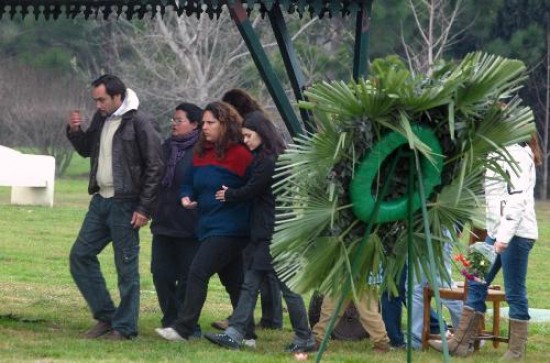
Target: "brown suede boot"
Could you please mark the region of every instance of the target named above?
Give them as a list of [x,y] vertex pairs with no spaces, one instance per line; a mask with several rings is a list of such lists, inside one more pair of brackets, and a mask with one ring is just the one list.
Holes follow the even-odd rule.
[[[474,336],[477,332],[477,328],[479,324],[479,320],[484,318],[483,313],[475,312],[472,308],[464,306],[461,318],[458,328],[454,332],[453,337],[448,342],[448,350],[451,355],[463,357],[470,355],[472,351],[470,349],[473,343]],[[441,352],[443,351],[442,342],[439,340],[429,340],[428,342],[431,347]]]
[[525,320],[510,319],[509,321],[510,337],[507,351],[501,359],[502,361],[520,360],[524,358],[525,352],[525,348],[527,340],[528,332],[528,326],[529,322]]
[[482,335],[482,331],[484,326],[484,317],[478,320],[477,324],[478,325],[474,327],[474,332],[472,336],[472,344],[470,348],[471,352],[469,353],[473,353],[476,349],[478,349],[482,346],[483,342],[483,340],[479,339]]

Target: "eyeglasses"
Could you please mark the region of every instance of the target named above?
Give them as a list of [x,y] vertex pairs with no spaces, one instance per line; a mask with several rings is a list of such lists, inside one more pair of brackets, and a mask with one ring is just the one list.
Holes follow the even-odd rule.
[[185,119],[171,118],[170,120],[171,122],[176,124],[180,124],[184,122],[186,122],[189,120]]

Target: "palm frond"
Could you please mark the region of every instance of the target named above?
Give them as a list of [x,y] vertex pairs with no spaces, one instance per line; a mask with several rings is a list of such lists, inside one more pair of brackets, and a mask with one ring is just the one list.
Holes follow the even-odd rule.
[[[354,295],[369,286],[369,280],[381,274],[383,288],[395,290],[395,281],[407,258],[407,221],[386,222],[368,226],[356,217],[351,206],[355,204],[350,195],[350,184],[357,179],[355,171],[373,147],[383,139],[397,138],[401,146],[405,137],[408,144],[402,146],[422,154],[429,161],[444,158],[439,184],[425,202],[429,229],[425,231],[422,214],[418,211],[412,215],[412,266],[417,273],[433,268],[446,278],[443,247],[445,243],[458,241],[456,225],[484,225],[484,203],[482,185],[485,170],[490,169],[502,174],[501,159],[510,162],[505,146],[528,139],[535,128],[532,111],[518,98],[513,98],[503,108],[501,100],[515,94],[524,79],[525,66],[518,61],[477,52],[468,55],[458,64],[446,64],[436,70],[431,77],[411,74],[400,60],[390,58],[374,61],[370,78],[353,83],[337,82],[316,84],[307,90],[308,102],[301,102],[300,106],[313,111],[316,132],[296,138],[279,160],[277,169],[279,181],[276,185],[278,217],[272,247],[276,268],[281,277],[301,293],[314,288],[330,294],[343,294],[343,286],[350,286]],[[407,185],[409,172],[414,166],[400,161],[394,179],[384,174],[389,161],[383,160],[373,167],[378,169],[372,185],[364,191],[376,195],[384,183],[396,183],[385,203],[392,203],[391,198],[402,197]],[[418,137],[415,128],[429,128],[438,138],[442,150],[434,150]],[[435,267],[429,262],[427,240],[431,240],[435,256]],[[391,152],[386,158],[394,161],[401,153]]]

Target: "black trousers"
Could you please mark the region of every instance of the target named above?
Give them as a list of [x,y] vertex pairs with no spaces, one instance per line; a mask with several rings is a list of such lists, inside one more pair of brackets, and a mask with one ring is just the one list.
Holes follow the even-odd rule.
[[200,246],[199,240],[193,239],[185,239],[158,235],[154,235],[152,242],[152,251],[151,270],[160,308],[163,314],[161,322],[163,327],[171,326],[177,318],[178,312],[183,305],[185,297],[190,266]]
[[216,272],[229,295],[233,308],[237,306],[243,281],[243,266],[242,251],[249,242],[248,239],[229,237],[210,237],[200,242],[199,250],[195,256],[190,268],[185,300],[183,306],[178,313],[178,317],[173,326],[180,336],[187,338],[192,334],[199,319],[207,294],[209,280]]

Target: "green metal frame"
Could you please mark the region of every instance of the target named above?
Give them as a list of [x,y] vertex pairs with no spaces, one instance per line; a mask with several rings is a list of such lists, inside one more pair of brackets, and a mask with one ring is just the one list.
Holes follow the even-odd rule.
[[[303,73],[299,65],[299,62],[293,46],[292,40],[287,29],[283,13],[279,7],[273,7],[271,11],[268,12],[269,19],[286,69],[287,74],[291,83],[295,97],[297,101],[306,100],[303,92],[305,89],[305,81]],[[300,107],[299,111],[306,130],[312,132],[313,128],[310,118],[311,118],[310,112]]]
[[364,2],[361,6],[361,9],[356,13],[355,36],[355,40],[353,64],[353,77],[356,81],[362,78],[366,78],[368,74],[368,46],[369,36],[370,16],[372,9],[372,1],[368,2]]
[[241,0],[228,0],[228,6],[231,16],[248,48],[255,64],[274,101],[276,106],[284,121],[290,133],[294,136],[302,133],[303,129],[298,119],[282,86],[273,69],[265,51],[262,46],[253,28],[246,11],[243,7]]

